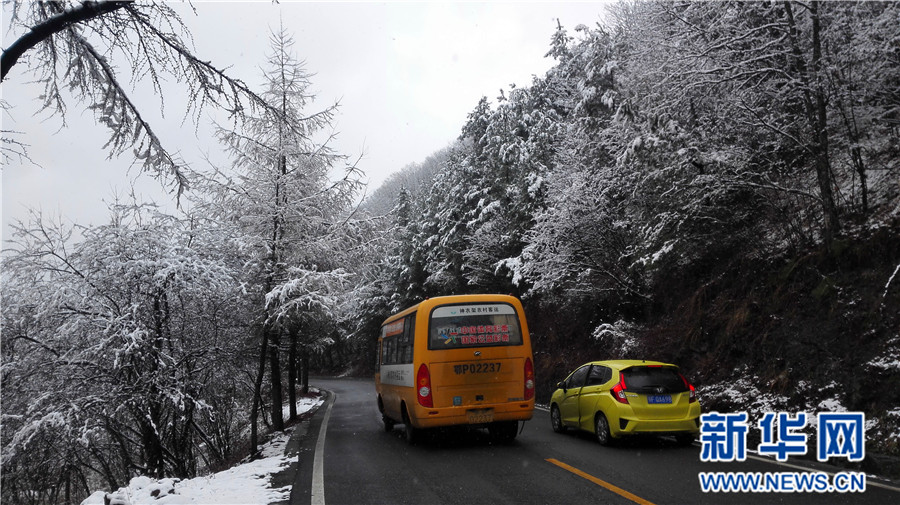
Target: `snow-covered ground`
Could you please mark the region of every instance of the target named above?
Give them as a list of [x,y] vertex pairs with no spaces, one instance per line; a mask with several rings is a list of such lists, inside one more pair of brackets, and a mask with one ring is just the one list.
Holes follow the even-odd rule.
[[[133,478],[128,486],[111,493],[105,491],[97,491],[84,500],[81,505],[104,505],[104,498],[109,493],[111,505],[135,505],[218,504],[264,505],[289,499],[291,486],[274,489],[270,487],[270,477],[289,465],[295,456],[285,456],[285,448],[290,437],[290,431],[276,436],[262,447],[262,458],[241,464],[217,473],[186,480],[167,478],[158,480],[143,476]],[[297,413],[301,414],[321,405],[322,396],[313,398],[300,398],[297,403]],[[288,406],[284,406],[285,419],[288,414]]]

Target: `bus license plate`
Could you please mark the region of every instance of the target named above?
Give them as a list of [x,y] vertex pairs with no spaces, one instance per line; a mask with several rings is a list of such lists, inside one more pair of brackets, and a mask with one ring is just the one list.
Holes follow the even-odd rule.
[[671,395],[648,395],[648,404],[672,404],[672,399]]
[[476,409],[467,411],[468,419],[469,424],[478,424],[489,423],[493,421],[493,409]]

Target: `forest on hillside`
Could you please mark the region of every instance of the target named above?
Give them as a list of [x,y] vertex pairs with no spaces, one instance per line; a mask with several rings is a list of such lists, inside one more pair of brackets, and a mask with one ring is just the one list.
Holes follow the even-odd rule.
[[426,297],[458,293],[512,292],[524,301],[534,346],[539,403],[568,370],[590,359],[641,357],[678,363],[699,389],[704,409],[864,410],[871,452],[900,455],[900,77],[900,3],[885,2],[623,2],[611,8],[603,24],[559,28],[547,47],[556,64],[545,74],[474,104],[456,142],[420,163],[401,169],[359,206],[359,172],[351,160],[310,139],[334,122],[334,109],[308,111],[310,76],[297,59],[288,33],[275,32],[265,65],[268,87],[257,92],[267,105],[249,112],[244,122],[219,128],[219,140],[233,165],[181,171],[187,204],[177,216],[132,199],[112,203],[109,223],[93,227],[69,226],[40,216],[19,225],[3,259],[3,363],[2,497],[19,503],[46,502],[91,489],[94,481],[115,490],[135,474],[189,477],[227,464],[255,449],[262,431],[283,429],[282,402],[301,392],[310,372],[368,375],[374,371],[376,336],[385,317]]
[[[368,200],[370,210],[393,217],[386,260],[375,268],[366,308],[376,314],[408,305],[423,297],[469,291],[514,293],[524,299],[534,342],[539,402],[573,367],[592,359],[641,358],[677,362],[699,383],[705,409],[765,411],[865,410],[872,453],[900,454],[900,359],[900,178],[900,31],[898,3],[769,3],[619,3],[606,25],[557,30],[548,51],[557,65],[528,85],[501,91],[493,108],[485,98],[471,111],[456,144],[397,174]],[[377,317],[373,316],[365,333],[375,333]]]

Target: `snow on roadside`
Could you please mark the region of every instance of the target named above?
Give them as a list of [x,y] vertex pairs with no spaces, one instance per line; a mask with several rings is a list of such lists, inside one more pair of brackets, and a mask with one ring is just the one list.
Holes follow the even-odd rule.
[[[321,404],[323,400],[320,395],[313,397],[308,397],[298,398],[296,402],[297,414],[300,415]],[[290,408],[290,404],[285,404],[282,411],[283,419],[288,419]],[[309,387],[309,393],[319,395],[319,390],[314,387]]]
[[[294,458],[283,455],[291,432],[285,432],[276,436],[261,448],[262,458],[242,464],[217,473],[185,480],[166,478],[157,480],[144,476],[134,477],[128,486],[109,494],[111,505],[144,505],[219,504],[264,505],[289,499],[291,486],[274,489],[269,487],[271,476],[290,464]],[[324,402],[321,397],[297,399],[298,415],[309,411]],[[83,501],[80,505],[104,505],[105,491],[96,491]],[[286,405],[285,418],[288,409]]]

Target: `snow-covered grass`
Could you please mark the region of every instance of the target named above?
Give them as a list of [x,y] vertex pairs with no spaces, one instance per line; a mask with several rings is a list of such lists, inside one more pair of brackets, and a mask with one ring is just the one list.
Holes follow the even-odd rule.
[[[705,411],[737,412],[746,411],[754,424],[767,412],[786,412],[790,413],[805,412],[810,415],[804,432],[814,434],[818,424],[816,414],[824,412],[848,412],[841,386],[836,380],[824,385],[813,385],[806,381],[798,381],[788,394],[778,393],[772,390],[771,384],[750,371],[749,366],[736,370],[735,376],[727,380],[705,385],[699,390],[701,402]],[[867,443],[867,451],[894,456],[900,455],[900,407],[884,411],[866,412],[865,428]],[[893,370],[899,366],[896,356],[897,343],[900,339],[895,338],[889,342],[888,350],[866,366],[870,371]]]
[[[820,412],[844,412],[848,410],[842,401],[841,386],[836,381],[820,386],[815,386],[804,380],[798,381],[790,390],[790,394],[778,393],[774,391],[771,383],[750,372],[749,367],[745,366],[737,370],[736,377],[717,383],[706,385],[700,391],[701,399],[723,411],[746,411],[754,419],[761,418],[766,412],[805,412],[814,414]],[[814,427],[814,420],[808,425]]]
[[[111,505],[237,504],[248,505],[262,505],[290,499],[291,486],[274,489],[270,487],[271,476],[287,467],[296,456],[285,456],[285,449],[293,429],[276,436],[262,447],[260,459],[242,463],[229,469],[209,475],[185,480],[166,478],[157,480],[144,476],[134,477],[128,485],[109,494]],[[297,414],[308,412],[322,403],[322,397],[297,399]],[[83,501],[81,505],[103,505],[107,491],[96,491]],[[286,405],[283,410],[286,418],[290,407]]]

